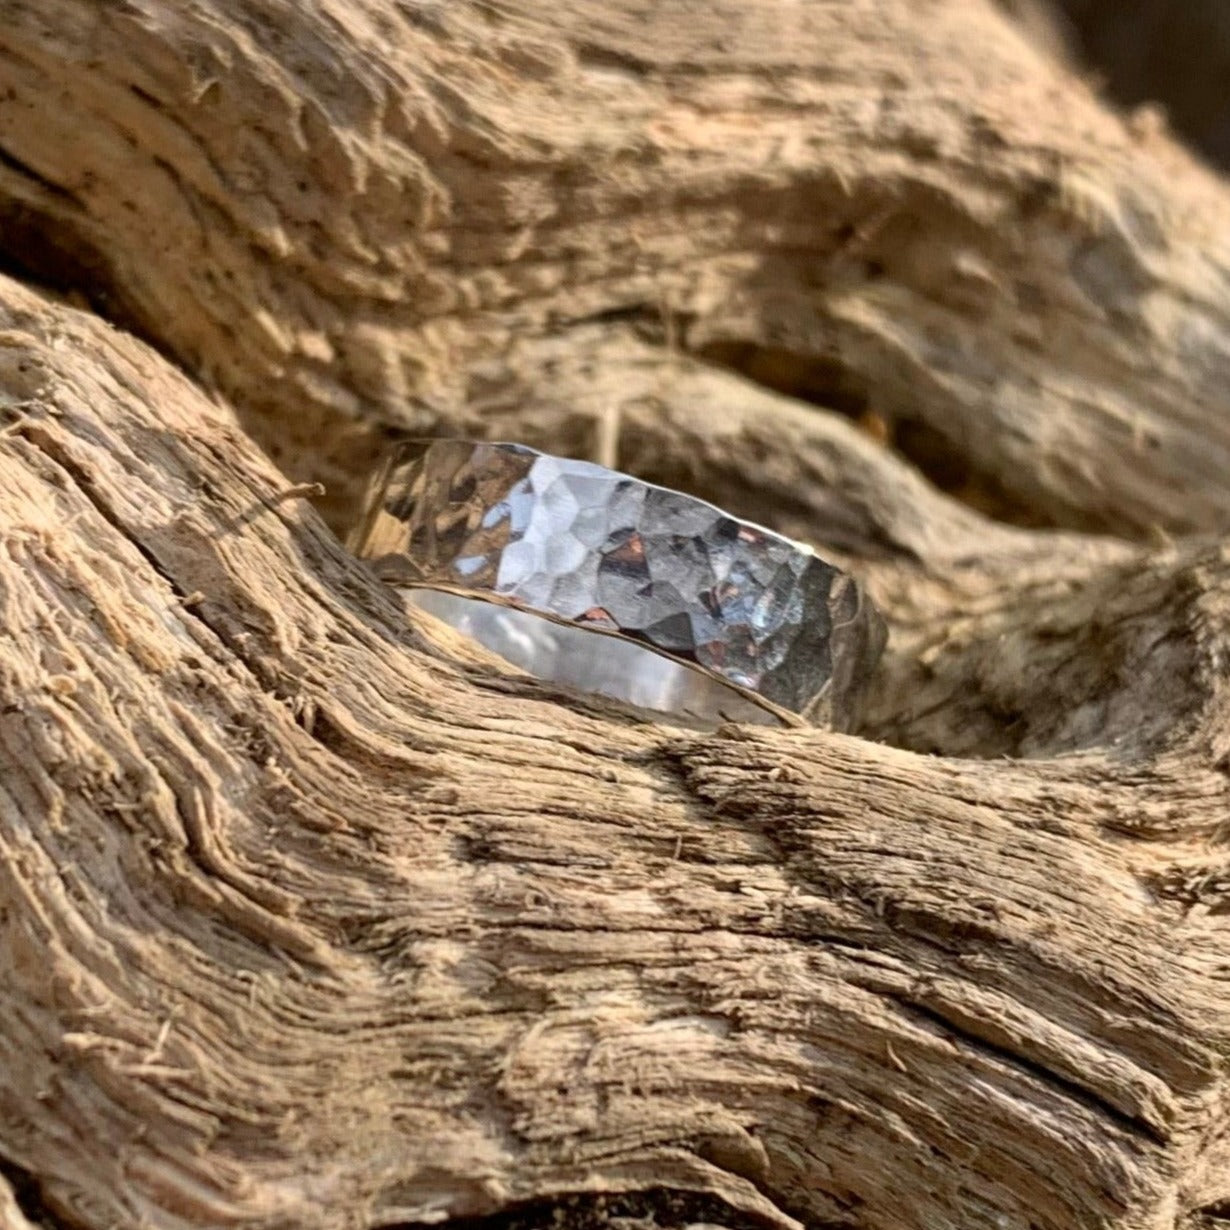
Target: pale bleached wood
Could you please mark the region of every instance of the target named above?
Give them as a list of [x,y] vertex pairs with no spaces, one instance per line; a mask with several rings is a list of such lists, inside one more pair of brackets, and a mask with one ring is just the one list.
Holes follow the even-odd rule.
[[[92,317],[9,280],[0,288],[0,1159],[42,1203],[23,1215],[80,1225],[365,1227],[534,1206],[541,1220],[603,1216],[564,1197],[634,1194],[656,1223],[1041,1228],[1194,1226],[1229,1200],[1226,614],[1230,551],[1218,537],[1173,540],[1158,531],[1225,526],[1226,191],[1153,131],[1119,122],[983,3],[712,6],[567,6],[195,4],[0,3],[0,248],[158,342],[173,363]],[[677,728],[523,680],[429,620],[410,624],[242,430],[247,428],[299,478],[327,477],[339,525],[382,428],[483,429],[584,452],[616,413],[620,463],[713,497],[841,554],[881,599],[894,638],[860,735]],[[1144,537],[1149,544],[1007,526],[984,513]],[[965,506],[931,487],[901,456],[952,466]],[[862,425],[779,395],[781,388],[835,404]]]
[[[1216,546],[1122,564],[1124,598],[1099,612],[1105,643],[1171,640],[1174,717],[1202,721],[1155,739],[1038,760],[945,760],[819,732],[681,731],[517,680],[436,627],[427,641],[304,508],[220,410],[139,344],[7,283],[0,384],[11,424],[3,439],[4,545],[0,805],[0,995],[0,1134],[9,1163],[36,1175],[43,1200],[75,1223],[338,1226],[476,1213],[570,1192],[691,1188],[782,1226],[846,1220],[873,1227],[963,1224],[1150,1226],[1225,1196],[1226,938],[1215,840],[1226,816],[1224,701],[1214,626],[1228,585],[1226,553]],[[1142,709],[1129,681],[1107,677],[1086,636],[1052,630],[1119,705]],[[1006,609],[966,617],[969,636],[999,632]],[[1016,637],[1042,635],[1035,608],[1022,603]],[[1082,612],[1080,589],[1054,619]]]
[[547,5],[330,0],[309,6],[254,0],[213,6],[166,0],[102,7],[89,0],[0,1],[0,241],[10,256],[92,292],[106,315],[132,322],[195,375],[231,395],[258,439],[300,477],[324,478],[340,525],[375,422],[439,429],[474,420],[485,365],[524,338],[616,312],[640,319],[687,350],[749,369],[760,380],[881,416],[901,447],[1014,519],[1126,533],[1224,529],[1229,521],[1230,217],[1225,189],[1148,122],[1118,119],[987,0],[711,3],[574,0]]

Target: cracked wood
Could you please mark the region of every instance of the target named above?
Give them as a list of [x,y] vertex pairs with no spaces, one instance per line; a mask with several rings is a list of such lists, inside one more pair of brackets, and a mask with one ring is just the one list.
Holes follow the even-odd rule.
[[[1230,599],[1226,416],[1229,192],[1155,129],[1125,124],[987,3],[715,4],[707,29],[683,6],[413,4],[0,3],[0,251],[45,288],[0,279],[0,1226],[357,1227],[475,1217],[596,1225],[619,1216],[743,1226],[1155,1228],[1197,1224],[1230,1202],[1226,630]],[[686,730],[524,679],[428,618],[408,614],[345,552],[306,498],[323,478],[327,522],[341,526],[376,442],[404,428],[488,432],[578,452],[601,445],[646,478],[680,485],[838,554],[871,587],[893,630],[890,651],[857,738],[810,731]]]

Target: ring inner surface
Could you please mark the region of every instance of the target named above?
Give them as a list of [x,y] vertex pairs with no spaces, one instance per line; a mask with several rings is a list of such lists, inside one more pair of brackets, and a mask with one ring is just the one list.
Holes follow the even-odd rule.
[[406,599],[537,678],[624,701],[642,708],[685,715],[709,723],[732,721],[780,725],[778,717],[720,681],[627,640],[560,623],[525,610],[429,588],[403,588]]

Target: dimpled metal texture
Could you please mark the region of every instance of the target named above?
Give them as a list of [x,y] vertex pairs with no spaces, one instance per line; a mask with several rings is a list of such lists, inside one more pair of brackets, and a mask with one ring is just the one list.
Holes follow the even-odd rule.
[[756,525],[732,517],[706,502],[585,461],[557,458],[517,444],[443,440],[395,449],[369,492],[367,511],[350,544],[357,554],[374,561],[379,575],[394,585],[432,588],[516,607],[550,619],[633,641],[664,657],[713,677],[783,720],[804,720],[846,729],[854,718],[860,694],[884,644],[884,625],[853,579],[816,556],[810,549]]

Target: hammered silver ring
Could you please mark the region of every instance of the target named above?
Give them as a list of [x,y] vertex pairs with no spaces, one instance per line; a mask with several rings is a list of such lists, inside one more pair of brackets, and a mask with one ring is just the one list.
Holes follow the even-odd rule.
[[413,602],[540,679],[704,722],[731,720],[851,727],[885,639],[885,626],[861,586],[806,545],[728,514],[708,502],[587,461],[560,458],[513,443],[444,439],[396,446],[369,487],[364,513],[348,545]]

